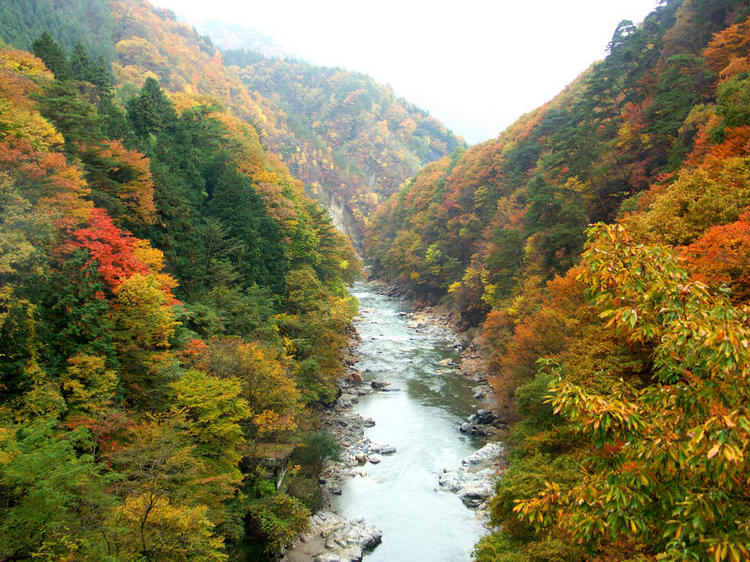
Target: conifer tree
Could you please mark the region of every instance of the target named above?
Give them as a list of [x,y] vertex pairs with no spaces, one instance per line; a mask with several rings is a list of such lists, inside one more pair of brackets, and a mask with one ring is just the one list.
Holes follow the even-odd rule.
[[41,59],[58,80],[66,80],[71,78],[71,68],[65,53],[59,45],[49,33],[45,30],[39,38],[35,40],[32,46],[32,52]]

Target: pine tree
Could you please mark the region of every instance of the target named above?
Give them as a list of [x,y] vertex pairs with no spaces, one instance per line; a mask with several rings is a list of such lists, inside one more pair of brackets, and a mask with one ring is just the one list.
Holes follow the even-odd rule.
[[174,123],[177,117],[173,106],[162,90],[158,82],[152,78],[147,78],[139,94],[128,103],[127,114],[137,135],[143,137],[160,132],[166,126]]
[[65,53],[59,45],[46,30],[40,37],[33,42],[32,51],[35,55],[41,59],[58,80],[67,80],[72,77],[71,68]]

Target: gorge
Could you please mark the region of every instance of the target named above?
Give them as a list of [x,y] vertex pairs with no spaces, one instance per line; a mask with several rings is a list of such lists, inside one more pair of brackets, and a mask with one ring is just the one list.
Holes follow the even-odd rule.
[[496,138],[470,147],[433,117],[365,74],[242,50],[222,51],[174,13],[141,0],[10,0],[0,5],[0,560],[188,561],[201,560],[465,560],[483,562],[712,560],[733,562],[750,559],[750,277],[750,9],[745,0],[662,0],[642,22],[623,20],[615,29],[605,55],[548,102],[522,116]]

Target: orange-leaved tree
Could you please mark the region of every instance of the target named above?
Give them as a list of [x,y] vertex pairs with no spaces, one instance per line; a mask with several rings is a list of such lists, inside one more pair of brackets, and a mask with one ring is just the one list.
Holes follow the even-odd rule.
[[[565,491],[551,481],[536,498],[516,501],[515,512],[540,530],[555,528],[592,547],[605,537],[635,539],[666,559],[748,560],[750,498],[747,494],[750,471],[747,454],[750,444],[750,310],[733,306],[725,295],[689,278],[672,251],[662,246],[637,244],[622,225],[592,227],[583,260],[586,269],[582,276],[601,315],[627,339],[652,348],[652,372],[637,382],[621,380],[600,392],[561,377],[551,385],[549,401],[555,412],[567,418],[581,437],[593,445],[577,484]],[[551,364],[552,374],[562,374],[561,368]]]

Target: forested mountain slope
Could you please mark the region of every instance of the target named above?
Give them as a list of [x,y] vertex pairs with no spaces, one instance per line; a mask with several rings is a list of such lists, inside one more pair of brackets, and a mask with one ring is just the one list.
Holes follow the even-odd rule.
[[240,22],[230,23],[225,21],[209,20],[200,22],[195,26],[201,34],[209,36],[213,44],[223,51],[232,50],[238,50],[254,52],[258,57],[281,58],[289,56],[282,46],[277,43],[274,38],[264,34]]
[[[368,254],[377,269],[388,276],[401,279],[417,292],[440,297],[451,287],[466,311],[477,311],[476,319],[507,296],[521,278],[536,274],[544,278],[566,271],[579,255],[587,223],[610,220],[638,203],[634,196],[658,182],[669,183],[696,144],[719,140],[718,117],[736,112],[741,96],[744,69],[739,61],[725,71],[727,55],[712,48],[704,58],[704,51],[713,33],[724,28],[742,9],[731,2],[695,2],[679,9],[680,2],[670,2],[655,11],[638,27],[623,21],[614,34],[607,58],[587,71],[554,100],[518,120],[495,140],[482,143],[426,168],[382,209],[373,221]],[[742,124],[742,116],[733,114],[727,125]],[[741,53],[743,44],[734,48]]]
[[30,51],[33,43],[43,32],[48,31],[66,51],[71,51],[77,42],[81,42],[89,52],[96,56],[102,55],[111,60],[114,54],[114,22],[109,4],[106,0],[67,0],[63,3],[55,0],[12,0],[3,3],[0,7],[0,39],[13,46]]
[[377,205],[397,190],[401,183],[428,163],[438,159],[465,145],[437,120],[405,100],[396,97],[390,87],[381,85],[368,76],[339,69],[317,67],[303,62],[284,59],[266,59],[245,51],[225,51],[225,64],[239,66],[239,76],[253,90],[276,102],[285,114],[288,129],[292,134],[275,136],[270,142],[295,175],[316,190],[329,204],[346,210],[347,230],[355,241],[363,240],[365,222]]
[[121,101],[130,98],[149,73],[171,91],[208,95],[233,108],[238,117],[254,125],[266,146],[290,168],[294,176],[303,181],[309,192],[331,210],[338,225],[347,232],[357,245],[362,246],[365,218],[386,197],[425,164],[446,155],[465,143],[428,114],[394,95],[391,89],[362,74],[275,58],[266,59],[253,51],[231,51],[222,56],[207,37],[202,37],[167,10],[155,9],[145,0],[99,0],[61,4],[27,0],[13,0],[0,11],[4,40],[15,46],[28,49],[41,32],[47,29],[68,51],[79,41],[94,55],[104,54],[111,61]]
[[[19,28],[3,29],[4,36],[25,43],[35,54],[0,43],[0,467],[0,559],[173,560],[237,560],[270,557],[303,526],[319,499],[317,475],[322,457],[336,453],[330,437],[317,431],[315,409],[334,398],[355,305],[346,288],[359,270],[353,248],[278,158],[266,148],[249,120],[262,121],[271,110],[264,100],[226,73],[217,52],[190,29],[143,2],[14,3],[3,5],[3,17],[18,16]],[[81,24],[107,19],[117,59],[111,66],[82,42],[102,40]],[[283,481],[262,467],[268,457],[285,470]],[[26,41],[39,21],[48,22],[50,32]],[[39,6],[48,11],[37,21]]]
[[665,1],[638,26],[624,21],[615,31],[606,59],[594,65],[555,99],[520,119],[497,138],[429,165],[380,208],[368,227],[367,254],[377,274],[403,283],[423,299],[444,299],[460,312],[468,326],[480,324],[501,411],[516,419],[509,469],[499,478],[492,519],[501,529],[481,542],[476,551],[479,560],[651,560],[655,559],[740,560],[748,558],[750,504],[744,491],[749,481],[750,295],[750,15],[746,1]]

